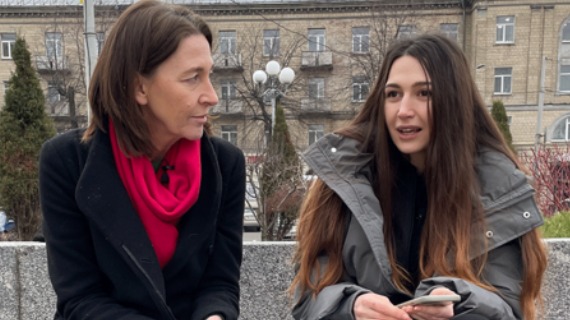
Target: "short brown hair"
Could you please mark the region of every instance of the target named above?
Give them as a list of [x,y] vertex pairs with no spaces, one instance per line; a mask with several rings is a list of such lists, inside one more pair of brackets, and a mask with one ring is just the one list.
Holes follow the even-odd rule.
[[109,33],[92,76],[89,89],[89,99],[91,111],[91,120],[83,137],[84,141],[89,140],[97,128],[106,132],[109,119],[113,122],[120,147],[128,155],[151,155],[154,150],[150,137],[150,131],[143,117],[142,110],[135,99],[135,79],[137,75],[150,76],[160,64],[170,57],[177,49],[182,39],[199,33],[205,36],[211,48],[212,44],[212,32],[203,19],[187,8],[177,5],[166,4],[155,0],[142,0],[128,7],[120,16]]

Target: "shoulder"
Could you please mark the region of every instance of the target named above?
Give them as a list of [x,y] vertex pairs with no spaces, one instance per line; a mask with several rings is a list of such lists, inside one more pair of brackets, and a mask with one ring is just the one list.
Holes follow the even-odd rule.
[[223,157],[229,157],[235,159],[244,158],[243,152],[239,148],[227,141],[223,139],[218,137],[209,136],[205,138],[210,142],[212,146],[214,151],[218,157],[218,158]]
[[243,152],[238,148],[234,145],[227,141],[218,137],[204,136],[202,142],[210,145],[215,156],[214,158],[218,165],[221,171],[222,175],[232,174],[230,172],[240,172],[240,175],[245,175],[245,158]]
[[70,155],[79,153],[86,154],[89,144],[82,142],[82,137],[85,129],[74,129],[61,134],[59,134],[46,141],[42,147],[42,158],[45,158],[47,156],[53,156],[55,152],[60,155]]
[[500,152],[488,149],[484,149],[479,152],[476,162],[476,169],[482,194],[494,199],[512,191],[524,185],[529,185],[527,176],[522,171],[518,169],[514,162],[506,155]]

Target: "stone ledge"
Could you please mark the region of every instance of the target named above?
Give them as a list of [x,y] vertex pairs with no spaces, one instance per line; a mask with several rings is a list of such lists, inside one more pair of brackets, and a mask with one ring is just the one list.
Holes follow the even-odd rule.
[[[55,307],[55,296],[48,278],[45,245],[41,243],[23,242],[0,242],[0,302],[0,320],[26,319],[43,320],[53,319]],[[242,320],[273,320],[292,319],[289,314],[290,302],[285,294],[293,275],[291,260],[295,242],[245,242],[244,247],[241,281],[241,299],[240,304]],[[570,309],[570,239],[545,240],[549,248],[549,262],[544,289],[546,308],[545,320],[565,320]]]

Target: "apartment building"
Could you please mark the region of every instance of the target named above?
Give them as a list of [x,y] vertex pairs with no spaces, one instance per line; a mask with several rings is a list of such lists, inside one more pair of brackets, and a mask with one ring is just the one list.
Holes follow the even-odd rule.
[[[542,118],[539,141],[562,142],[570,140],[570,3],[566,1],[466,1],[391,1],[342,0],[326,1],[304,0],[257,1],[253,0],[186,0],[186,4],[204,17],[211,25],[214,35],[213,56],[216,64],[212,78],[221,102],[213,108],[215,132],[240,147],[253,158],[266,144],[271,126],[272,102],[271,93],[276,93],[275,104],[284,108],[293,141],[300,151],[325,134],[339,128],[355,115],[366,98],[376,76],[382,55],[393,40],[425,32],[441,32],[458,42],[470,59],[473,74],[486,103],[490,106],[494,100],[502,100],[506,107],[515,146],[526,149],[537,141],[537,119]],[[83,77],[82,7],[65,0],[0,0],[0,38],[1,44],[0,81],[6,83],[13,68],[10,52],[17,34],[24,36],[28,42],[46,93],[48,113],[55,117],[62,131],[73,126],[70,121],[75,119],[80,126],[86,124],[86,104]],[[98,44],[103,45],[105,34],[118,14],[128,5],[130,0],[98,0],[96,6]],[[252,81],[254,70],[263,69],[270,59],[295,70],[295,81],[286,87],[274,79],[261,86]],[[69,108],[70,88],[74,91],[75,108]],[[4,88],[0,87],[0,107],[3,103]],[[543,107],[539,108],[542,95]]]

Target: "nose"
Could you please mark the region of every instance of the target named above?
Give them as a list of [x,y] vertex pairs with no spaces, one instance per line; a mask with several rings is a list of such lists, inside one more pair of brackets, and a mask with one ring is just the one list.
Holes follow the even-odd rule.
[[413,104],[413,100],[411,96],[410,95],[404,94],[401,100],[400,99],[400,104],[397,115],[401,118],[408,118],[413,116],[414,114]]
[[216,92],[211,82],[212,81],[207,81],[206,87],[200,97],[200,103],[206,105],[210,107],[212,107],[218,104],[219,100]]

